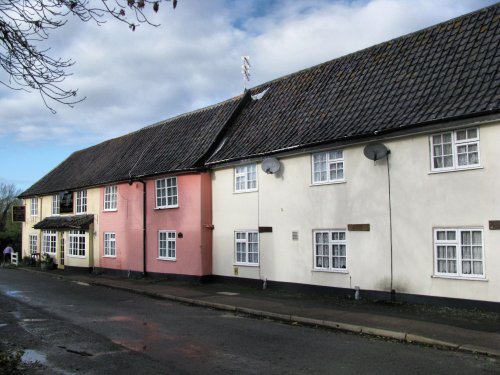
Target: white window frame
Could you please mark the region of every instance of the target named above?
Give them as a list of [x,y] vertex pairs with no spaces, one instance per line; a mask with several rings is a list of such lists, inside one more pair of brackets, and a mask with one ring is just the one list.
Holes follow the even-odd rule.
[[80,190],[76,192],[75,208],[75,212],[78,214],[82,214],[87,212],[87,190]]
[[108,186],[105,186],[104,191],[104,195],[103,210],[106,211],[117,211],[117,203],[118,189],[117,185],[112,185]]
[[175,176],[155,180],[155,200],[157,209],[170,208],[178,208],[178,192],[177,177]]
[[176,238],[177,238],[176,231],[168,230],[159,230],[158,233],[158,259],[163,260],[175,261],[177,253]]
[[68,257],[85,258],[86,256],[86,232],[83,230],[70,230],[68,236]]
[[251,192],[258,190],[257,177],[257,164],[253,163],[254,164],[250,164],[239,166],[234,167],[234,190],[236,193]]
[[[448,277],[468,279],[485,279],[484,235],[482,228],[433,228],[434,250],[434,275],[438,277]],[[471,244],[463,243],[462,233],[470,232]],[[480,233],[481,240],[480,243],[473,243],[473,232]],[[441,271],[443,264],[447,269],[450,262],[454,262],[454,271]],[[474,265],[480,264],[480,273],[474,273]],[[470,274],[465,269],[464,263],[470,263]],[[444,234],[446,238],[442,238],[438,239],[439,233]],[[455,248],[454,256],[450,251]],[[454,238],[448,238],[453,236],[447,235],[454,233]],[[477,251],[480,251],[480,257],[477,257]],[[447,262],[445,265],[441,262]]]
[[60,213],[60,195],[58,194],[54,194],[52,197],[52,209],[51,211],[52,215],[59,215]]
[[255,266],[259,266],[260,258],[260,237],[258,231],[234,231],[234,265]]
[[36,197],[32,198],[31,199],[31,208],[30,213],[32,218],[38,217],[39,212],[38,205],[38,198]]
[[[431,171],[436,172],[460,170],[478,168],[481,166],[480,151],[480,139],[479,128],[468,128],[466,129],[462,129],[433,134],[429,137],[431,160]],[[444,166],[444,156],[452,157],[451,158],[452,165]],[[469,154],[477,154],[477,162],[469,162]],[[460,165],[461,161],[460,155],[465,155],[468,163]],[[442,158],[442,166],[435,166],[435,159]],[[448,142],[444,143],[444,136],[448,136],[449,140]],[[469,148],[475,148],[477,149],[469,152]],[[475,133],[475,136],[469,136],[469,133]],[[446,145],[448,145],[449,150],[445,150]],[[438,144],[437,139],[438,137],[440,141]],[[465,134],[465,138],[461,137]],[[464,151],[465,148],[465,153],[460,151]]]
[[103,256],[106,257],[110,257],[115,258],[116,256],[116,233],[112,232],[105,232],[104,235],[104,244],[103,249],[104,247],[104,252]]
[[[319,271],[347,272],[347,256],[348,252],[347,237],[347,233],[345,229],[327,229],[323,230],[313,230],[313,269]],[[320,241],[318,241],[318,236],[321,236]]]
[[[337,183],[345,182],[345,168],[344,149],[336,149],[327,151],[315,153],[311,155],[312,175],[312,184],[317,185]],[[335,177],[331,177],[334,172]]]
[[57,232],[54,230],[44,230],[42,233],[42,253],[44,254],[46,253],[54,255],[57,253]]
[[36,234],[30,234],[29,237],[29,250],[30,254],[33,254],[38,253],[38,235]]

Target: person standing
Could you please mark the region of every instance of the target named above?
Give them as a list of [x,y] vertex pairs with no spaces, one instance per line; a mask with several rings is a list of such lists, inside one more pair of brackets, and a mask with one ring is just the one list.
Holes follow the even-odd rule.
[[10,261],[11,259],[11,254],[13,253],[13,249],[9,244],[3,251],[3,258],[4,262]]

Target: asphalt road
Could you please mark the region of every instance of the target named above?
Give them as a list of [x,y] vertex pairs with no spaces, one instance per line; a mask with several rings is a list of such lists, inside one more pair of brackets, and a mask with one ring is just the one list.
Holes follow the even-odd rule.
[[121,373],[126,374],[382,374],[500,374],[500,363],[497,359],[373,338],[351,334],[249,318],[228,313],[153,299],[135,294],[58,279],[47,275],[0,268],[0,340],[16,339],[15,335],[5,335],[4,331],[17,329],[34,341],[18,336],[25,348],[31,349],[30,345],[43,354],[46,368],[54,368],[54,373],[103,374]]

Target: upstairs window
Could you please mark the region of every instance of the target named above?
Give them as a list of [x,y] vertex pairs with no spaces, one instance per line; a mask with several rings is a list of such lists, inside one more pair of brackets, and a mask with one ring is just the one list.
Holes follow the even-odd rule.
[[59,215],[60,213],[60,195],[58,194],[54,194],[52,197],[52,211],[51,209],[52,215]]
[[86,213],[87,211],[87,191],[85,190],[81,190],[76,192],[76,212],[77,214],[82,213]]
[[441,276],[451,276],[469,278],[484,278],[483,236],[481,229],[434,229],[435,271],[436,275]]
[[31,198],[31,217],[38,217],[38,211],[39,213],[38,206],[38,198]]
[[55,230],[46,230],[48,231],[43,231],[42,246],[42,252],[45,253],[54,254],[56,253],[57,233]]
[[178,198],[177,177],[170,177],[168,178],[160,179],[156,180],[156,208],[171,208],[178,207]]
[[118,186],[115,185],[111,186],[107,186],[105,187],[104,198],[104,210],[107,211],[116,211],[117,209],[117,187]]
[[313,184],[319,184],[340,182],[344,181],[344,159],[343,150],[334,150],[332,151],[316,153],[312,155],[312,165],[313,177],[312,175]]
[[440,171],[465,169],[473,167],[478,167],[480,163],[479,136],[479,128],[468,129],[453,131],[437,134],[431,136],[431,167],[432,171]]
[[257,190],[257,177],[256,164],[248,164],[250,165],[239,166],[235,168],[234,172],[234,176],[235,180],[234,179],[235,192],[248,192]]
[[314,231],[314,241],[315,261],[314,268],[319,270],[346,271],[346,259],[347,261],[346,252],[347,248],[346,233],[345,231],[331,230],[326,231]]

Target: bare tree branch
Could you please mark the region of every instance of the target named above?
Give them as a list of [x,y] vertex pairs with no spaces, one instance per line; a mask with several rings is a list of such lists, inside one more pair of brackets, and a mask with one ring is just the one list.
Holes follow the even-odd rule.
[[177,4],[177,0],[9,0],[0,0],[0,67],[6,72],[8,77],[7,81],[0,80],[1,84],[11,89],[31,92],[38,91],[45,105],[54,113],[56,112],[49,103],[56,102],[72,107],[86,98],[77,98],[77,89],[65,89],[61,85],[65,78],[71,75],[67,70],[75,63],[70,59],[54,58],[50,53],[50,48],[42,49],[38,47],[41,43],[49,39],[51,31],[64,27],[69,16],[74,16],[83,22],[93,21],[98,25],[104,24],[108,18],[117,20],[126,24],[133,31],[141,24],[147,24],[153,26],[159,26],[150,22],[145,12],[149,8],[157,12],[162,2],[171,1],[174,9]]

